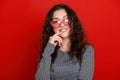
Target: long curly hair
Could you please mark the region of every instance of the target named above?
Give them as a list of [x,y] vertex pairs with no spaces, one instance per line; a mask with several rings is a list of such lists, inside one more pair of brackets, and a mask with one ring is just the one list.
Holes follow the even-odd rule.
[[[71,29],[70,34],[70,39],[71,45],[68,53],[69,55],[69,60],[73,60],[71,61],[76,63],[78,60],[81,64],[82,60],[82,57],[86,49],[86,45],[88,44],[87,39],[86,41],[85,31],[82,26],[81,23],[78,18],[76,14],[71,8],[64,4],[58,4],[54,6],[49,10],[49,11],[47,15],[43,26],[42,39],[41,49],[40,56],[40,60],[42,56],[41,56],[44,51],[46,45],[49,39],[49,37],[55,34],[51,25],[50,24],[51,19],[52,21],[53,14],[56,10],[63,9],[66,11],[67,15],[71,20],[69,21],[71,21],[70,25]],[[52,55],[51,54],[52,59],[51,61],[53,64],[55,60],[57,55],[57,52],[59,48],[57,45],[56,47]]]

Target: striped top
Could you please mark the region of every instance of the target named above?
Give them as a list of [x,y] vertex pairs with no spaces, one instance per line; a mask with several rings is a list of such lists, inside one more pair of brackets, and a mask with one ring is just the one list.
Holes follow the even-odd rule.
[[94,71],[94,50],[92,46],[90,45],[88,45],[84,54],[83,55],[82,62],[80,66],[79,62],[75,63],[71,63],[71,61],[66,62],[66,60],[70,59],[69,58],[69,54],[68,56],[67,51],[66,52],[59,50],[58,51],[57,56],[54,62],[55,63],[51,65],[51,55],[54,51],[55,47],[53,44],[49,43],[47,43],[46,47],[43,54],[42,53],[42,58],[38,66],[38,68],[35,75],[35,80],[92,80],[93,75]]

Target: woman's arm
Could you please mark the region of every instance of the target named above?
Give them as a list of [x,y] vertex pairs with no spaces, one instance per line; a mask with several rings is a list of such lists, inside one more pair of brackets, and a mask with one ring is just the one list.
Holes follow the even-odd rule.
[[42,57],[38,66],[38,67],[37,71],[35,75],[35,80],[50,80],[50,69],[51,59],[51,55],[53,52],[55,48],[56,47],[52,44],[48,42],[45,49],[43,55],[42,53]]
[[79,75],[79,79],[77,80],[92,80],[94,71],[94,48],[90,45],[88,45],[84,54],[83,55],[82,64],[81,62],[81,67]]

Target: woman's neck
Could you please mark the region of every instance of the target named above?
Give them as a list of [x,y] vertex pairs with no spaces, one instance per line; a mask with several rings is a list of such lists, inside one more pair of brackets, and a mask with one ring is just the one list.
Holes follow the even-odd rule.
[[62,45],[60,46],[60,50],[64,51],[68,51],[70,48],[71,43],[70,45],[70,39],[68,38],[64,38],[63,41]]

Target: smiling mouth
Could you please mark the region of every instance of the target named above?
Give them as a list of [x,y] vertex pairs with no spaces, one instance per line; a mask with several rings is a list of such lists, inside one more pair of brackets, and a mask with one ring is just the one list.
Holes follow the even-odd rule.
[[64,32],[68,29],[65,28],[63,29],[58,30],[63,33]]

